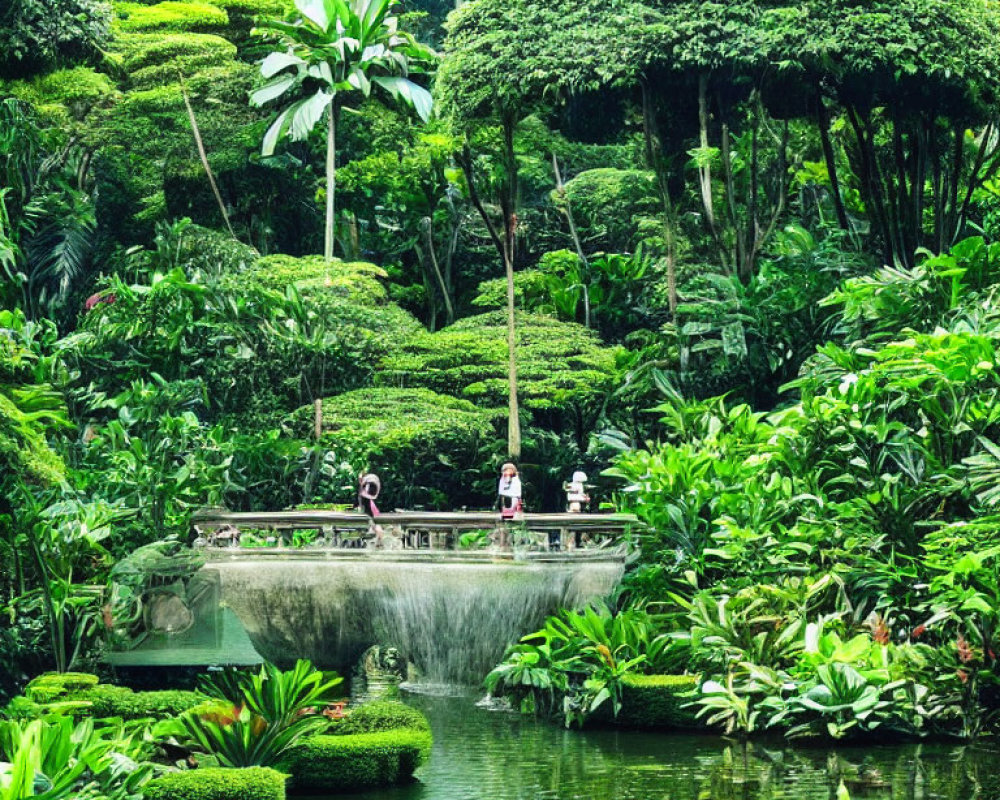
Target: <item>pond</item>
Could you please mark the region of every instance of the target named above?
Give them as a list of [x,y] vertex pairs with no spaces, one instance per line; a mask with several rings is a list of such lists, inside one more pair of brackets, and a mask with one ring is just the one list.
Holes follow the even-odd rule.
[[715,736],[609,730],[572,731],[512,713],[492,711],[475,706],[478,696],[435,696],[407,693],[403,699],[428,715],[435,736],[431,760],[417,772],[418,781],[407,786],[355,795],[337,795],[337,800],[608,800],[836,800],[841,778],[855,800],[1000,800],[1000,745],[964,746],[940,743],[867,744],[863,746],[790,747],[780,740],[744,745]]

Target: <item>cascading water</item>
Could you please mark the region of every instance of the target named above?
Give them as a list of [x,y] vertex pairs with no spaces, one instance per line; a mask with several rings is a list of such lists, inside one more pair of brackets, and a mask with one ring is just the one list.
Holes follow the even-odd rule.
[[577,607],[589,600],[607,595],[620,579],[624,568],[620,559],[545,562],[541,563],[464,561],[456,558],[420,561],[352,558],[305,559],[257,556],[214,561],[209,568],[220,571],[223,603],[236,611],[260,654],[281,664],[302,657],[346,673],[366,648],[375,643],[397,647],[418,669],[421,682],[440,684],[477,684],[502,656],[506,646],[539,626],[547,615],[562,607]]

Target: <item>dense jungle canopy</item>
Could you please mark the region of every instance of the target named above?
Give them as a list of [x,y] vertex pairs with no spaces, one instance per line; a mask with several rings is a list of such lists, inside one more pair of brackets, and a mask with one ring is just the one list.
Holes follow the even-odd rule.
[[0,698],[46,667],[63,670],[99,656],[100,593],[113,563],[138,548],[173,536],[187,542],[192,510],[209,505],[252,511],[354,504],[361,472],[380,474],[385,508],[491,508],[500,464],[517,454],[529,510],[563,510],[563,483],[578,469],[590,475],[591,507],[632,511],[646,524],[620,594],[601,611],[602,624],[632,626],[608,671],[584,632],[565,645],[590,657],[539,666],[557,691],[543,692],[520,671],[538,660],[538,640],[520,644],[490,678],[492,689],[575,719],[618,692],[624,671],[699,674],[711,724],[747,734],[765,728],[841,738],[887,728],[909,736],[995,734],[1000,705],[997,660],[1000,613],[1000,310],[1000,8],[993,0],[471,1],[455,4],[377,0],[9,0],[0,11],[0,607]]

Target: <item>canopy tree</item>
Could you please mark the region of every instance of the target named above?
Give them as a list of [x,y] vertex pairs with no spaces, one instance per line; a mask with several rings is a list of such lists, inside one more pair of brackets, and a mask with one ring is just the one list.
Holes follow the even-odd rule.
[[[726,213],[735,242],[737,271],[746,280],[753,271],[756,252],[782,209],[787,167],[784,136],[775,137],[779,145],[769,181],[771,221],[761,218],[763,192],[758,174],[759,134],[768,129],[767,116],[781,120],[797,118],[816,123],[840,227],[850,227],[842,196],[846,177],[830,138],[832,118],[843,114],[847,157],[859,187],[864,208],[887,263],[911,264],[915,250],[922,246],[941,251],[960,236],[966,224],[973,193],[1000,165],[993,84],[1000,71],[998,13],[986,0],[913,0],[859,4],[850,0],[799,3],[744,0],[728,4],[652,1],[631,29],[630,59],[647,79],[654,77],[670,93],[685,85],[699,92],[699,148],[695,151],[706,223],[718,237],[718,217],[712,205],[711,170],[717,164],[725,179]],[[741,120],[751,139],[747,189],[741,210],[734,201],[732,141]],[[719,148],[708,148],[710,126],[718,130]]]
[[262,144],[262,155],[272,155],[279,140],[286,136],[294,140],[306,139],[325,114],[327,120],[325,258],[333,259],[336,131],[339,112],[353,92],[368,98],[374,89],[413,108],[424,122],[430,117],[432,102],[429,92],[410,78],[409,74],[423,71],[434,59],[434,52],[415,41],[411,35],[401,30],[391,0],[295,0],[296,11],[285,20],[265,20],[260,26],[262,30],[274,32],[285,49],[270,53],[261,64],[261,74],[268,81],[251,94],[251,102],[259,106],[279,99],[286,104],[266,132]]
[[[450,17],[445,45],[446,57],[440,69],[436,89],[445,113],[467,134],[484,127],[499,127],[499,166],[495,194],[500,213],[499,222],[493,218],[480,194],[475,173],[475,161],[468,140],[458,158],[465,175],[469,200],[478,212],[503,263],[507,278],[508,399],[508,453],[515,458],[521,453],[514,315],[514,270],[518,225],[518,166],[514,144],[515,131],[523,119],[568,92],[599,88],[613,73],[612,61],[607,56],[605,31],[610,23],[602,7],[564,3],[543,4],[522,0],[513,3],[496,0],[476,0],[462,6]],[[614,6],[622,13],[626,4],[615,2]]]

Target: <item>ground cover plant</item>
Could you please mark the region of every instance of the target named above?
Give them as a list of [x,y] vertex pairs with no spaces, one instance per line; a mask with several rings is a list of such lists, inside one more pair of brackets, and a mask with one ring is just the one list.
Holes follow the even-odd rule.
[[[621,591],[597,609],[566,609],[513,647],[487,684],[521,706],[571,721],[625,714],[639,686],[698,686],[679,710],[670,691],[655,696],[664,709],[725,731],[844,739],[876,734],[979,737],[998,727],[998,334],[997,72],[1000,16],[985,0],[829,3],[471,0],[445,17],[440,3],[283,3],[267,0],[149,3],[15,0],[0,16],[0,643],[0,700],[16,697],[36,674],[95,667],[118,609],[139,604],[107,588],[131,552],[158,541],[188,542],[191,511],[206,505],[257,511],[354,502],[359,472],[379,472],[390,502],[445,510],[490,506],[498,465],[517,456],[531,510],[562,508],[562,482],[578,468],[595,477],[594,501],[635,513],[645,525]],[[3,738],[20,787],[35,769],[59,792],[112,796],[130,791],[102,769],[85,779],[33,761],[41,742],[90,741],[98,765],[111,739],[131,754],[132,721],[101,734],[24,716]],[[212,727],[188,716],[186,737],[236,764],[285,746],[255,732],[266,713],[230,698],[232,721]],[[177,705],[94,689],[122,717]]]

